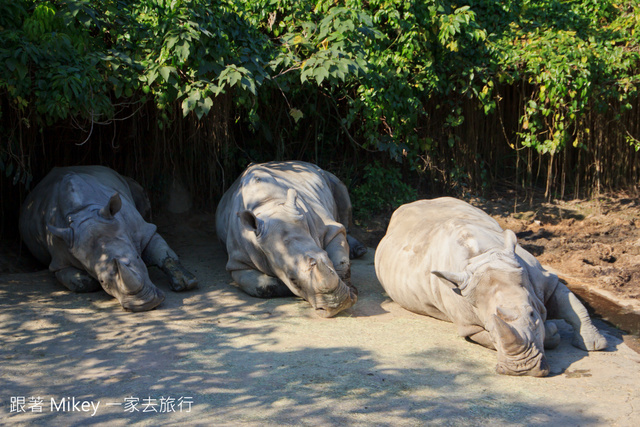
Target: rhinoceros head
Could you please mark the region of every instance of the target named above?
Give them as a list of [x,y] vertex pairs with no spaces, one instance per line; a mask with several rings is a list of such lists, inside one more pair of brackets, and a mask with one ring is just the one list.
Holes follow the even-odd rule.
[[331,317],[354,304],[357,298],[356,293],[342,281],[328,255],[322,248],[318,237],[304,214],[296,204],[298,192],[289,188],[285,203],[277,203],[275,207],[257,214],[248,209],[237,213],[244,228],[255,234],[255,239],[268,264],[269,268],[294,294],[307,300],[315,309],[317,314],[322,317]]
[[516,259],[515,248],[517,241],[515,234],[509,230],[504,231],[505,245],[504,249],[493,249],[471,259],[469,265],[461,272],[433,271],[436,275],[447,280],[456,286],[461,296],[474,307],[478,318],[490,335],[492,342],[498,353],[498,363],[495,370],[500,374],[515,375],[546,376],[550,370],[544,354],[543,345],[545,336],[544,321],[546,310],[544,306],[532,291],[528,276]]
[[164,295],[150,280],[146,266],[140,257],[141,249],[134,233],[144,233],[152,235],[155,230],[155,226],[145,223],[143,227],[152,227],[154,230],[132,230],[116,217],[122,206],[122,200],[117,192],[110,199],[106,205],[101,207],[93,205],[68,215],[69,227],[61,228],[48,225],[48,229],[51,233],[64,241],[70,254],[80,264],[75,267],[81,267],[97,280],[108,294],[118,299],[123,308],[133,311],[145,311],[154,308],[164,300]]

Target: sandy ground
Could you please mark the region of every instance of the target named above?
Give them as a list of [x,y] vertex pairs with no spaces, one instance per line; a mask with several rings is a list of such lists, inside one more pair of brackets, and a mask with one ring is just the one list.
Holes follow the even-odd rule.
[[[495,374],[496,353],[460,338],[451,324],[409,313],[387,298],[374,275],[373,250],[352,265],[352,278],[361,295],[356,306],[332,319],[318,319],[305,301],[293,298],[262,300],[249,297],[232,286],[224,268],[226,257],[216,240],[210,220],[195,218],[186,223],[160,226],[162,232],[184,262],[200,279],[200,288],[186,293],[172,293],[160,270],[151,269],[152,280],[167,293],[165,303],[149,313],[125,313],[116,301],[102,292],[80,295],[65,291],[47,271],[0,275],[0,367],[2,424],[15,425],[166,425],[178,423],[204,425],[339,425],[581,425],[636,426],[640,415],[640,356],[624,344],[617,331],[596,320],[610,343],[606,352],[588,353],[570,346],[570,327],[559,321],[564,343],[547,353],[552,372],[547,378],[508,377]],[[86,412],[65,410],[72,399],[86,402]]]

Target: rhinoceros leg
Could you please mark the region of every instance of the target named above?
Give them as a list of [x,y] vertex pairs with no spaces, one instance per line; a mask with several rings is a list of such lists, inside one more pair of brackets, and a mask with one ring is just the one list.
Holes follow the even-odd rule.
[[[561,338],[556,325],[551,321],[547,321],[545,324],[545,332],[544,349],[553,349],[559,345]],[[466,338],[487,348],[495,350],[495,346],[488,331],[482,329],[481,331],[467,335]],[[447,320],[446,317],[441,320]]]
[[144,250],[142,254],[143,259],[147,265],[154,265],[159,267],[169,276],[171,289],[174,291],[184,291],[196,287],[198,283],[197,278],[181,264],[177,255],[168,245],[164,239],[159,234],[155,233],[147,246]]
[[557,287],[547,303],[548,312],[550,317],[563,319],[573,327],[574,331],[573,345],[584,350],[590,351],[601,350],[607,348],[607,341],[605,337],[601,335],[597,329],[592,323],[588,313],[585,307],[571,291],[562,283],[558,283]]
[[72,267],[68,267],[57,271],[56,270],[55,275],[59,282],[61,283],[70,290],[74,292],[81,293],[95,292],[101,289],[101,284],[85,271]]
[[489,349],[496,350],[495,346],[488,331],[482,329],[482,331],[466,336],[466,338]]
[[360,257],[367,253],[368,250],[367,247],[358,240],[351,235],[347,234],[347,239],[349,246],[349,251],[350,249],[349,255],[350,259],[355,259]]
[[269,276],[256,270],[251,270],[237,270],[230,272],[235,283],[246,293],[255,297],[266,298],[292,296],[293,294],[287,286],[275,277]]
[[339,277],[345,282],[350,281],[350,267],[349,246],[343,234],[339,234],[329,242],[324,249],[332,263]]
[[[336,176],[324,170],[324,173],[330,184],[333,196],[336,203],[338,217],[335,219],[342,224],[348,232],[349,229],[352,224],[352,207],[347,188]],[[349,247],[349,253],[350,259],[355,259],[361,257],[368,251],[367,247],[351,235],[347,234],[347,239]]]
[[544,345],[543,343],[545,349],[551,349],[555,348],[559,345],[561,341],[561,337],[558,331],[557,325],[552,321],[547,320],[544,324],[545,328],[545,334]]
[[138,182],[131,178],[125,176],[124,178],[128,185],[135,204],[136,208],[146,222],[151,222],[151,209],[150,202],[142,186]]
[[358,293],[357,289],[351,284],[350,259],[349,252],[350,254],[350,248],[343,234],[339,234],[335,237],[334,237],[324,249],[332,262],[336,271],[341,280],[357,295]]

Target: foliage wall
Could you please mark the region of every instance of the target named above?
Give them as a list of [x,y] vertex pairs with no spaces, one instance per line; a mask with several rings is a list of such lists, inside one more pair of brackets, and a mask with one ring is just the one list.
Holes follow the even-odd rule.
[[239,172],[251,161],[294,158],[312,161],[341,175],[359,201],[372,209],[395,205],[421,191],[461,191],[487,189],[497,182],[516,183],[528,188],[541,184],[549,196],[582,196],[608,189],[634,189],[638,178],[638,95],[640,42],[638,0],[402,1],[182,0],[0,0],[0,166],[3,204],[19,199],[51,166],[101,162],[133,176],[160,195],[165,181],[177,175],[205,206],[211,206]]

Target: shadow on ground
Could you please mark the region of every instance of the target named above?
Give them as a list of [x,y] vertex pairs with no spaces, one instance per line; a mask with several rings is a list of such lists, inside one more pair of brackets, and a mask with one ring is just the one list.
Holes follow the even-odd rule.
[[[72,294],[58,285],[47,271],[0,276],[0,375],[3,383],[0,408],[8,422],[29,425],[84,425],[88,422],[113,425],[190,423],[195,424],[229,423],[337,425],[358,423],[377,425],[548,425],[585,425],[615,422],[624,426],[624,414],[640,403],[640,397],[630,377],[640,372],[618,341],[612,342],[611,352],[589,355],[564,343],[549,355],[553,376],[544,379],[503,377],[494,373],[495,353],[458,338],[452,325],[406,312],[386,297],[373,274],[373,251],[353,265],[353,281],[360,289],[360,301],[351,310],[332,319],[317,319],[306,302],[296,299],[261,300],[248,297],[232,286],[224,269],[225,257],[212,234],[199,232],[186,235],[178,230],[167,238],[201,282],[199,289],[181,294],[171,293],[161,272],[152,269],[152,278],[168,297],[158,309],[144,313],[128,313],[106,293]],[[59,405],[62,398],[100,403],[95,412],[51,410],[51,399]],[[42,399],[42,413],[34,412],[33,397]],[[25,398],[24,412],[15,412],[17,398]],[[594,369],[611,361],[606,372]]]

